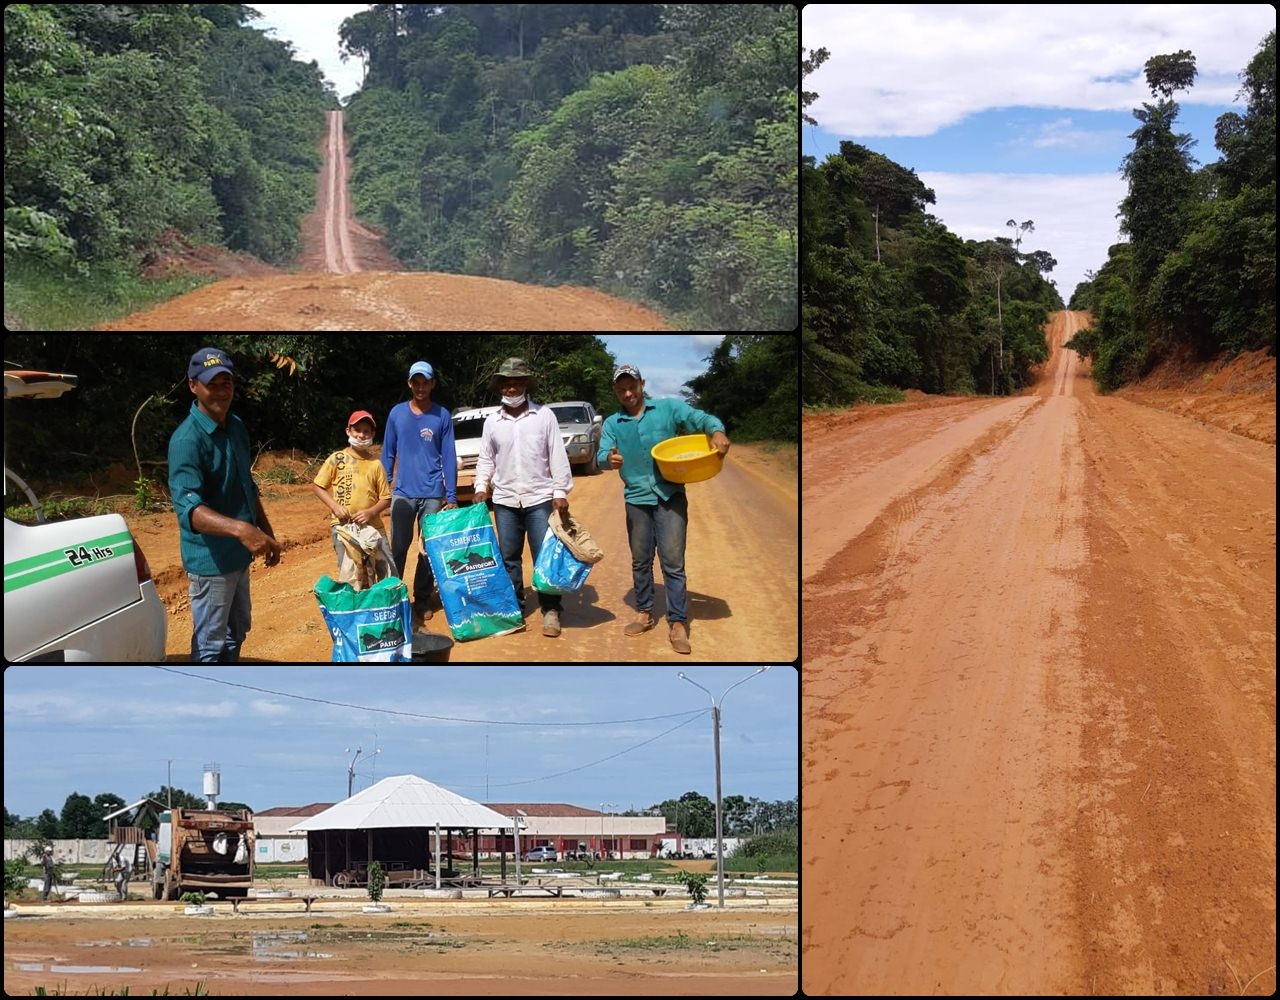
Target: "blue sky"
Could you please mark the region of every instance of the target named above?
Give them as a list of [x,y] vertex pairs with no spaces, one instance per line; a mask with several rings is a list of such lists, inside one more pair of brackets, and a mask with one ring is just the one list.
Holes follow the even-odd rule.
[[802,127],[803,152],[821,161],[848,138],[915,170],[938,199],[931,211],[958,235],[972,240],[1010,234],[1006,220],[1034,220],[1035,231],[1023,239],[1023,250],[1047,250],[1059,263],[1050,276],[1066,301],[1087,271],[1102,267],[1110,244],[1120,241],[1116,211],[1126,189],[1119,171],[1137,124],[1131,110],[1152,99],[1144,78],[1144,63],[1154,55],[1189,49],[1196,57],[1198,76],[1193,90],[1179,94],[1179,129],[1197,140],[1192,153],[1203,165],[1220,158],[1213,141],[1215,119],[1227,110],[1245,110],[1235,99],[1241,87],[1240,75],[1277,19],[1270,5],[872,5],[810,4],[802,11],[802,44],[806,49],[827,48],[831,56],[803,85],[821,96],[807,111],[821,125]]
[[[640,809],[691,790],[715,797],[710,696],[678,678],[675,668],[602,666],[447,667],[370,665],[362,667],[10,667],[4,671],[4,805],[12,813],[28,817],[50,807],[59,813],[68,794],[114,792],[131,802],[164,784],[171,765],[174,785],[199,795],[205,763],[220,764],[222,797],[261,809],[343,799],[355,747],[382,752],[356,765],[355,791],[391,775],[412,773],[479,801],[554,801],[598,809],[602,802]],[[730,686],[749,678],[722,698],[722,771],[724,792],[773,801],[798,795],[798,674],[785,664],[753,677],[754,667],[690,666],[684,672],[719,699]]]
[[654,398],[671,397],[679,398],[684,383],[707,370],[708,366],[706,360],[723,338],[723,334],[627,335],[598,334],[600,338],[614,355],[618,363],[630,363],[639,367],[646,383],[646,389]]

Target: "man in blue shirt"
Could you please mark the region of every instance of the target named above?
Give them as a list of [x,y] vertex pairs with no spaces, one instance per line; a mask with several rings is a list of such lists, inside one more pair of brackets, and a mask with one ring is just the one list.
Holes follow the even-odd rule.
[[[394,491],[390,510],[392,552],[398,575],[403,581],[410,545],[416,530],[420,537],[422,516],[456,507],[457,460],[450,412],[430,400],[437,381],[432,365],[419,360],[410,367],[408,384],[413,398],[394,407],[387,420],[381,459]],[[424,545],[419,552],[413,580],[413,625],[416,629],[433,616],[429,604],[434,579]]]
[[624,495],[638,617],[624,628],[627,636],[638,636],[655,627],[653,562],[655,549],[662,569],[666,595],[670,645],[677,653],[690,654],[687,607],[687,587],[684,564],[688,514],[685,487],[663,478],[651,456],[651,447],[671,437],[699,432],[711,435],[711,444],[724,456],[731,446],[719,419],[676,399],[645,400],[642,375],[637,367],[625,363],[616,369],[613,381],[615,394],[624,409],[605,420],[597,456],[597,464],[619,470],[625,486]]
[[249,566],[255,556],[262,556],[267,567],[277,565],[281,553],[252,478],[248,432],[241,420],[229,412],[234,395],[233,365],[224,351],[210,347],[197,351],[189,361],[188,386],[195,398],[188,416],[172,435],[169,446],[169,490],[180,528],[181,557],[188,576],[193,625],[191,661],[206,663],[238,663],[243,642],[251,625]]

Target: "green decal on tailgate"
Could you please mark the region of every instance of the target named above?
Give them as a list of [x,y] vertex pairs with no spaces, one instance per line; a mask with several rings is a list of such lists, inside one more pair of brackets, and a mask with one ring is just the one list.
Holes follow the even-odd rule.
[[54,578],[68,572],[96,563],[132,555],[134,550],[133,540],[130,534],[126,531],[65,548],[52,550],[38,555],[4,563],[4,589],[6,593]]

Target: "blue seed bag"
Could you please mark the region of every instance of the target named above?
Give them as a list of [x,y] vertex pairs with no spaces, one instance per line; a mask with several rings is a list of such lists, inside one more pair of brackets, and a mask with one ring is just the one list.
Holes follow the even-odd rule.
[[550,594],[563,594],[581,589],[591,569],[591,565],[576,558],[560,538],[549,528],[544,538],[533,572],[533,586],[537,591]]
[[519,604],[501,558],[497,536],[484,503],[424,515],[421,521],[421,531],[427,555],[433,569],[445,616],[454,639],[464,641],[512,632],[524,625]]
[[390,577],[358,592],[350,583],[339,583],[324,574],[313,589],[333,642],[332,662],[412,662],[412,611],[406,585],[396,577]]

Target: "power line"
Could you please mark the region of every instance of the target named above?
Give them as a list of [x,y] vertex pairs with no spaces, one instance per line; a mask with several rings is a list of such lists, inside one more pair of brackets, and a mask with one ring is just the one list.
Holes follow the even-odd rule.
[[678,713],[631,719],[575,722],[569,721],[509,721],[435,715],[362,705],[302,695],[190,673],[163,666],[155,666],[151,668],[189,678],[280,697],[330,706],[434,721],[524,727],[549,727],[618,725],[689,717],[684,722],[707,713],[705,708]]

